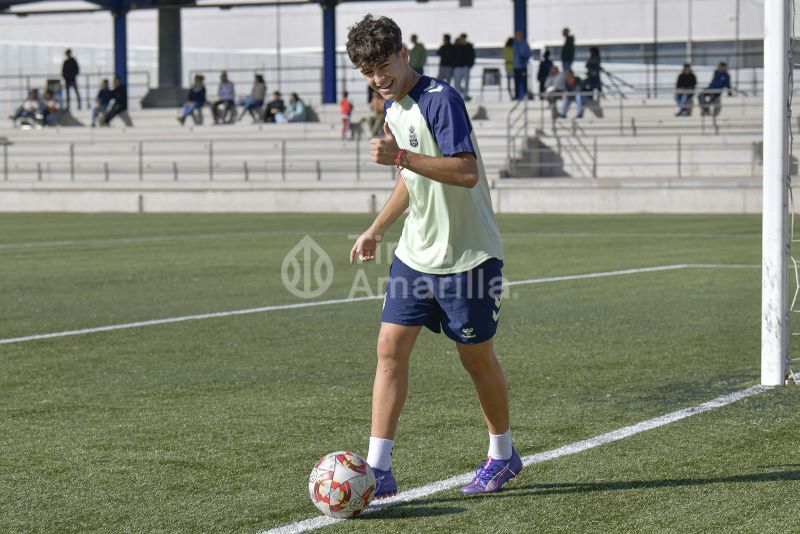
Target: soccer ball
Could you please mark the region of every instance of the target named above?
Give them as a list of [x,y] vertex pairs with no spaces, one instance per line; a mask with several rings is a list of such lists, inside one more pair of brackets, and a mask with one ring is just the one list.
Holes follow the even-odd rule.
[[363,458],[351,452],[338,451],[329,454],[317,461],[309,476],[308,484],[309,496],[314,505],[325,515],[336,518],[348,518],[356,516],[362,512],[373,498],[376,487],[376,481],[373,471]]

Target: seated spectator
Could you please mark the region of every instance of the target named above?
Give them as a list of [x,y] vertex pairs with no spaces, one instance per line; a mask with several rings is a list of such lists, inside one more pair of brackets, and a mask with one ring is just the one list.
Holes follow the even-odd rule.
[[112,92],[113,95],[112,99],[113,103],[110,109],[106,114],[101,124],[108,126],[111,120],[118,115],[126,111],[127,111],[127,91],[125,86],[121,81],[119,77],[115,76],[114,79],[114,88]]
[[718,103],[722,94],[723,90],[727,88],[728,92],[728,96],[732,96],[730,84],[730,77],[727,71],[727,66],[725,62],[720,62],[708,87],[699,94],[699,104],[702,109],[702,115],[708,115],[710,112],[710,105]]
[[204,76],[197,74],[194,78],[194,83],[191,89],[190,89],[187,101],[181,108],[179,117],[177,119],[180,124],[184,125],[187,117],[191,115],[197,110],[202,108],[206,103],[206,89],[204,85]]
[[227,74],[224,70],[220,76],[220,82],[218,88],[218,100],[212,105],[212,113],[215,125],[221,122],[226,122],[225,118],[230,111],[235,108],[235,91],[234,84],[228,78]]
[[38,89],[32,89],[29,94],[28,98],[16,109],[14,114],[10,116],[11,120],[15,121],[22,118],[35,119],[37,114],[41,114],[43,110],[43,106],[39,96]]
[[292,93],[290,97],[284,113],[276,115],[276,122],[305,122],[307,119],[307,111],[304,103],[296,93]]
[[58,124],[59,116],[61,112],[61,104],[52,91],[48,89],[45,90],[42,105],[42,111],[45,124],[52,126]]
[[274,90],[272,100],[267,103],[264,114],[264,122],[277,122],[276,117],[279,115],[283,116],[285,109],[285,105],[280,93],[280,92]]
[[91,114],[91,127],[95,127],[98,115],[105,113],[114,95],[110,88],[108,79],[103,79],[101,83],[101,87],[96,96]]
[[[544,93],[554,114],[557,114],[556,103],[560,98],[563,91],[564,82],[558,66],[552,65],[550,68],[549,72],[543,83],[544,89],[545,87]],[[560,90],[557,86],[561,86]]]
[[570,106],[573,101],[577,104],[577,113],[576,118],[582,118],[584,111],[584,99],[581,91],[583,86],[579,77],[576,77],[571,69],[566,69],[563,77],[560,77],[556,85],[558,90],[562,90],[558,85],[563,81],[563,88],[562,102],[559,116],[565,119]]
[[263,76],[259,74],[255,74],[254,84],[251,90],[251,94],[245,97],[241,102],[243,108],[238,120],[242,120],[242,119],[246,113],[250,113],[251,117],[256,121],[260,120],[260,110],[264,103],[267,88]]
[[683,67],[681,74],[678,77],[676,84],[676,89],[674,98],[679,108],[676,116],[689,116],[691,112],[687,105],[693,97],[695,88],[697,84],[696,77],[691,68],[691,65],[687,63]]

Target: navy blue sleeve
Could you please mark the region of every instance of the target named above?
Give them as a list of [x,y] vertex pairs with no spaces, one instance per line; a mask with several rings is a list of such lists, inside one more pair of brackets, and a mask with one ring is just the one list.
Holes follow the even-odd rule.
[[443,91],[423,93],[424,99],[420,108],[428,124],[441,153],[445,156],[450,157],[456,154],[466,152],[477,155],[471,139],[472,126],[462,99],[454,89],[446,86]]

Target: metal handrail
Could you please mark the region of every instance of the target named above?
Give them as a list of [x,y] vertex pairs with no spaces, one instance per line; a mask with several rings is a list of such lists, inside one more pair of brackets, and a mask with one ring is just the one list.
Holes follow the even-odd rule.
[[[0,104],[7,104],[18,105],[25,100],[33,88],[43,89],[46,85],[47,80],[62,80],[60,73],[20,73],[18,74],[0,74],[0,86],[4,93],[16,93],[16,97],[11,95],[0,98]],[[111,72],[104,72],[87,72],[79,74],[79,80],[83,81],[83,90],[87,102],[93,101],[93,96],[98,89],[102,79],[112,80],[115,74]],[[151,72],[144,70],[133,70],[128,72],[128,95],[131,99],[132,93],[136,93],[136,89],[151,89]],[[144,83],[131,80],[138,77],[144,77]],[[11,80],[19,83],[13,85],[6,84],[2,82]],[[40,80],[42,84],[39,88],[34,80]]]

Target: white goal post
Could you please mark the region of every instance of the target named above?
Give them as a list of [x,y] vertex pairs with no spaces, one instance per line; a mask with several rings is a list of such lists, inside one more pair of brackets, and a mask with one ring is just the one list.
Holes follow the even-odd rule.
[[764,0],[764,79],[763,104],[763,204],[762,227],[762,313],[761,384],[766,385],[781,385],[785,383],[786,363],[789,352],[788,266],[789,256],[789,243],[787,227],[787,201],[789,186],[789,125],[790,103],[789,83],[791,70],[790,35],[790,0]]

